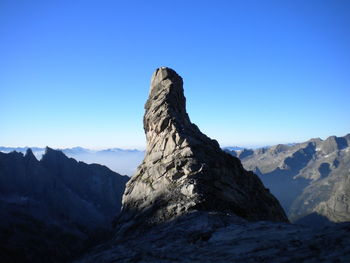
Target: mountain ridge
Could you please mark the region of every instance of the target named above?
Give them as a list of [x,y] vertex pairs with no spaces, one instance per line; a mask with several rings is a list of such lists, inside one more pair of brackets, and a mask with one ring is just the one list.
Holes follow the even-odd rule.
[[0,215],[2,219],[0,223],[0,239],[1,243],[0,252],[3,262],[60,262],[71,259],[88,248],[111,237],[112,221],[120,209],[121,197],[128,177],[120,175],[103,166],[95,164],[86,164],[67,157],[61,152],[46,147],[46,152],[41,160],[37,160],[31,149],[27,149],[25,154],[16,152],[0,153]]
[[348,202],[350,195],[350,183],[348,183],[350,163],[350,134],[341,137],[331,136],[323,140],[319,138],[313,138],[305,142],[292,145],[283,145],[281,144],[266,148],[251,150],[249,155],[243,155],[239,152],[229,152],[232,154],[239,157],[246,169],[255,171],[282,203],[292,221],[302,220],[302,218],[315,213],[326,218],[332,222],[341,222],[350,221],[350,211]]
[[[77,147],[61,149],[55,149],[63,152],[69,157],[90,164],[95,163],[107,166],[109,168],[115,172],[129,176],[133,175],[136,170],[137,165],[141,162],[144,156],[144,151],[140,151],[136,149],[131,149],[111,148],[99,150],[93,150],[77,146]],[[0,147],[0,152],[8,153],[14,151],[25,153],[28,147]],[[34,147],[30,149],[32,149],[34,154],[36,158],[40,160],[45,152],[45,148]]]

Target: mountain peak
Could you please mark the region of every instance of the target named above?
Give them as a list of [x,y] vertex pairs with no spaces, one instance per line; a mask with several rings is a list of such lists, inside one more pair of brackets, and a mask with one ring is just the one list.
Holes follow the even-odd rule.
[[[164,85],[160,86],[157,85],[161,84],[164,80],[168,79],[174,83],[182,83],[183,81],[181,77],[172,69],[167,67],[161,67],[157,69],[156,70],[153,74],[151,79],[151,83],[150,94],[155,93],[157,93],[157,87],[164,87]],[[174,86],[177,87],[179,87],[179,85]]]
[[34,154],[33,153],[32,149],[30,148],[29,147],[26,151],[25,155],[24,157],[29,160],[33,160],[37,161],[37,160]]
[[45,151],[44,155],[62,155],[60,154],[64,155],[62,151],[60,150],[56,150],[47,146],[45,147]]
[[50,163],[52,164],[56,164],[56,165],[63,160],[67,160],[69,159],[62,151],[53,149],[47,146],[45,149],[45,152],[42,157],[41,162],[48,164]]
[[278,202],[262,184],[256,175],[244,170],[239,160],[223,152],[216,141],[211,139],[201,132],[196,125],[191,123],[187,113],[182,79],[174,70],[167,68],[161,68],[156,70],[152,77],[150,93],[145,108],[144,125],[147,141],[147,147],[145,159],[127,185],[123,198],[123,208],[118,223],[122,225],[128,221],[128,225],[152,224],[169,220],[192,211],[211,211],[235,214],[248,220],[288,221]]
[[[175,71],[169,68],[163,67],[156,70],[152,77],[149,97],[145,105],[144,128],[147,136],[154,133],[158,134],[162,132],[169,124],[174,123],[186,125],[190,122],[186,110],[186,100],[184,96],[183,85],[183,80]],[[149,141],[152,138],[148,138]]]

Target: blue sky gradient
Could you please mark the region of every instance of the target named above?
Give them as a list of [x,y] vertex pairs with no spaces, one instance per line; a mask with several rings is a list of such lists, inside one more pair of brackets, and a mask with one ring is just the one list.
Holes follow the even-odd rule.
[[158,66],[168,66],[174,69],[184,78],[185,92],[190,117],[207,135],[218,140],[221,145],[258,146],[303,141],[313,137],[341,136],[350,132],[350,1],[331,0],[326,1],[106,1],[31,1],[1,0],[0,8],[0,146],[35,146],[105,148],[111,147],[142,148],[146,145],[142,125],[143,107],[148,95],[151,74]]

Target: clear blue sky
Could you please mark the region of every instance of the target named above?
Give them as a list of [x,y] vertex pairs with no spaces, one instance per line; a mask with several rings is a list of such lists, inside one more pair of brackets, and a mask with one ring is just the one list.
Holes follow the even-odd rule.
[[327,1],[164,1],[30,1],[0,0],[0,146],[40,146],[65,147],[80,146],[92,148],[120,147],[124,148],[145,147],[145,139],[142,126],[143,107],[148,95],[151,74],[158,66],[170,66],[184,78],[188,109],[191,119],[207,135],[218,140],[222,146],[235,145],[252,146],[303,141],[313,137],[342,136],[350,132],[350,1],[331,0]]

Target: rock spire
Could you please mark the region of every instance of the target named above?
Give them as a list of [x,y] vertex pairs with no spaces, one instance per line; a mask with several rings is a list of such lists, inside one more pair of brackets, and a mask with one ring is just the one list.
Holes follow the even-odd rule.
[[192,211],[212,211],[236,215],[250,221],[264,220],[275,221],[288,221],[286,216],[278,201],[269,192],[254,173],[245,170],[238,159],[222,151],[217,141],[211,139],[201,132],[197,126],[191,122],[186,111],[186,100],[184,94],[182,78],[172,69],[165,67],[161,67],[156,70],[152,77],[149,97],[145,105],[144,125],[147,141],[146,155],[143,162],[138,168],[135,174],[127,184],[122,203],[122,210],[117,222],[120,226],[151,225],[167,221]]

